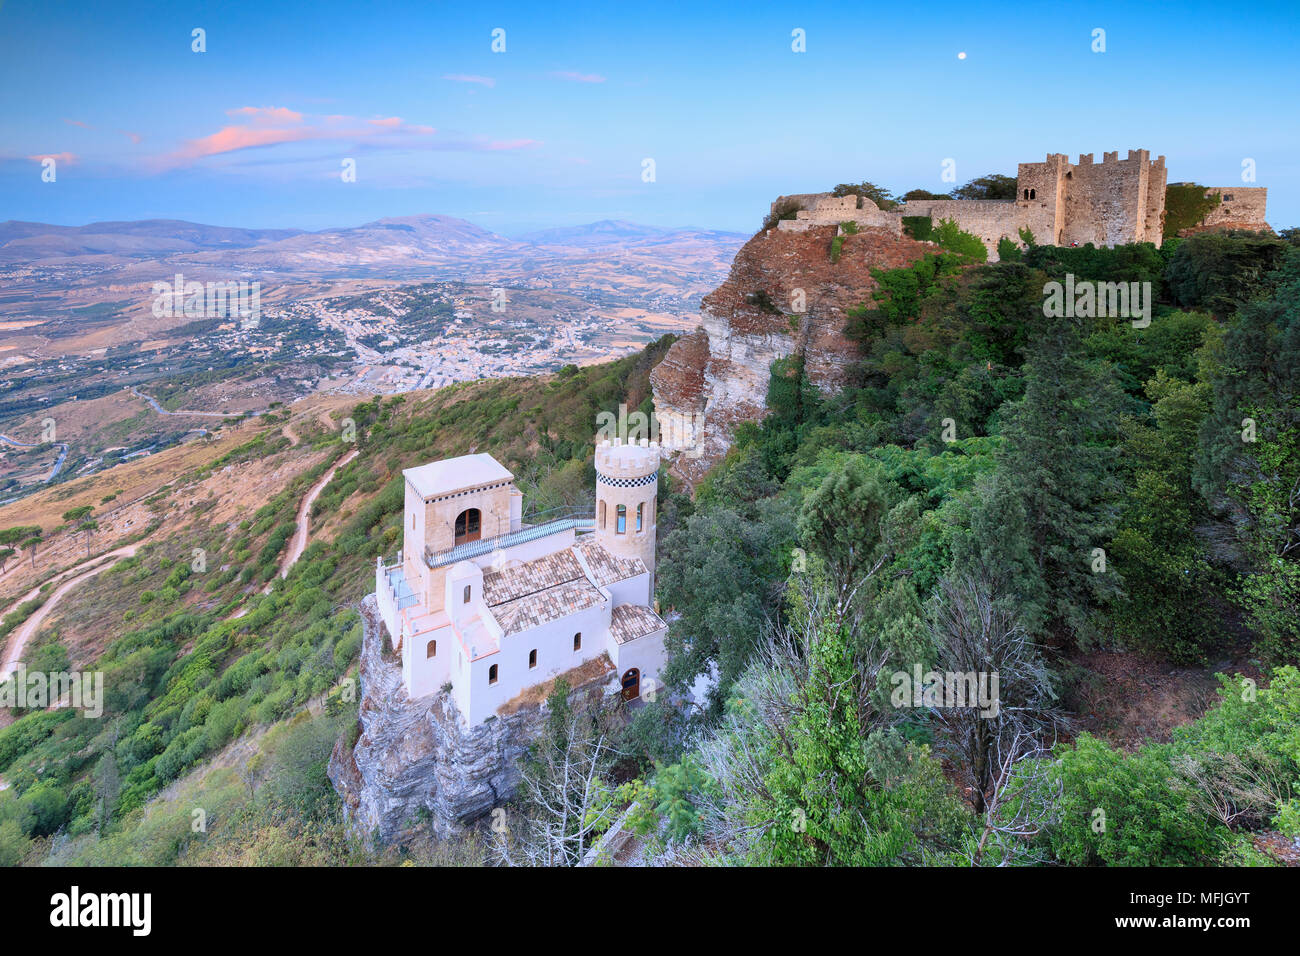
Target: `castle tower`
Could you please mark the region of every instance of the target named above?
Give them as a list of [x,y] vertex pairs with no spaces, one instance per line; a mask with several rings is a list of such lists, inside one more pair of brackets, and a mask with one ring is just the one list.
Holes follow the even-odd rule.
[[596,488],[596,515],[595,520],[597,541],[613,555],[628,558],[640,558],[652,575],[655,567],[658,471],[660,462],[660,449],[657,443],[647,443],[644,439],[636,444],[601,442],[595,450]]

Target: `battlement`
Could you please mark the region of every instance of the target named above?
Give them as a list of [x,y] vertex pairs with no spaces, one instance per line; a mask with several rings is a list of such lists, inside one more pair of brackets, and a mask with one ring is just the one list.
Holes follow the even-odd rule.
[[[901,236],[903,216],[928,216],[933,220],[950,219],[983,241],[994,261],[998,244],[1005,239],[1023,246],[1022,232],[1031,233],[1039,244],[1112,246],[1145,241],[1160,246],[1163,236],[1166,181],[1165,155],[1153,159],[1147,149],[1129,149],[1122,160],[1118,150],[1103,152],[1099,163],[1092,153],[1081,153],[1073,165],[1065,153],[1047,153],[1043,162],[1019,163],[1015,200],[915,200],[885,211],[867,199],[851,195],[839,197],[826,193],[783,196],[771,205],[773,212],[797,203],[795,218],[779,221],[777,228],[783,231],[804,231],[817,226],[854,222],[860,227],[881,227]],[[1206,219],[1205,226],[1225,225],[1235,228],[1264,228],[1265,189],[1251,188],[1211,190],[1221,196],[1221,201]]]
[[607,478],[635,479],[648,477],[656,474],[659,468],[661,457],[660,443],[643,439],[624,444],[619,438],[612,441],[602,441],[595,449],[595,467],[598,475]]

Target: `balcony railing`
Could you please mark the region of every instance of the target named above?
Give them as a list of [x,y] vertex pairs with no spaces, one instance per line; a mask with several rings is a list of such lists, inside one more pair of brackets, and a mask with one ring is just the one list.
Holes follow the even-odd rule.
[[555,534],[571,530],[578,532],[594,529],[594,513],[584,512],[571,514],[504,534],[461,544],[440,552],[425,551],[426,564],[432,569],[491,553],[495,551],[526,543]]

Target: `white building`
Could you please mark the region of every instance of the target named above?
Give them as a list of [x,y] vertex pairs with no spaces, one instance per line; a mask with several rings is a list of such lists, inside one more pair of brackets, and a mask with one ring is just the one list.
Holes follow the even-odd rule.
[[586,678],[605,670],[622,685],[624,698],[632,699],[661,674],[667,625],[652,608],[660,450],[656,444],[622,445],[605,442],[597,447],[595,510],[526,525],[521,514],[522,495],[513,484],[513,475],[487,454],[467,455],[405,470],[404,543],[395,565],[376,565],[376,599],[395,651],[401,654],[405,690],[415,700],[448,687],[470,727],[481,723],[538,685],[582,666]]

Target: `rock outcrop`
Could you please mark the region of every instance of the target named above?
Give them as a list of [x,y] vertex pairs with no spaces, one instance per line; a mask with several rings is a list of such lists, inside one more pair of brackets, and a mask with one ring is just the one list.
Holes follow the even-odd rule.
[[842,388],[857,348],[844,334],[847,309],[867,303],[876,284],[870,270],[902,267],[938,249],[933,244],[917,241],[885,228],[863,228],[856,234],[840,236],[839,258],[832,262],[832,245],[840,228],[835,225],[813,225],[801,230],[770,229],[755,236],[739,251],[726,281],[702,301],[702,329],[677,341],[651,374],[656,414],[662,423],[703,416],[702,435],[696,435],[694,453],[677,455],[671,473],[693,485],[727,452],[736,423],[761,419],[766,413],[766,398],[772,361],[798,354],[811,383],[830,393]]
[[[386,642],[374,599],[370,594],[361,604],[364,629],[360,660],[360,734],[353,747],[347,737],[337,743],[327,773],[341,797],[349,825],[366,834],[377,832],[384,841],[397,841],[409,836],[417,825],[425,821],[440,836],[452,835],[509,799],[519,781],[519,763],[546,718],[544,694],[472,728],[467,727],[449,694],[439,692],[418,700],[409,699],[402,683],[400,659],[385,649]],[[578,696],[603,695],[614,685],[612,664],[607,671],[586,668],[584,682],[574,684],[570,692]]]

